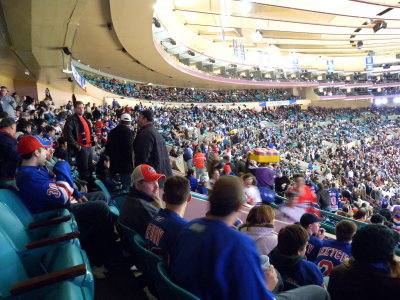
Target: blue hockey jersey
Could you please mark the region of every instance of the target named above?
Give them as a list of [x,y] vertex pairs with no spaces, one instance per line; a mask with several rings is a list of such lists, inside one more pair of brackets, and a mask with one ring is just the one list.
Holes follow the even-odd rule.
[[324,276],[329,276],[333,268],[334,267],[341,264],[346,259],[351,258],[351,243],[344,242],[331,239],[332,240],[325,241],[322,246],[315,261],[315,263],[321,271]]

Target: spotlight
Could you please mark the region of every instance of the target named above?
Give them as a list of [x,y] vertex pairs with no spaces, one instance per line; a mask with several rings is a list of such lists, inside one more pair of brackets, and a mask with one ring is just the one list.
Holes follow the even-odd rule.
[[358,41],[357,44],[357,48],[360,49],[363,47],[363,42],[362,41]]
[[387,28],[387,23],[384,21],[377,21],[375,25],[374,24],[373,29],[374,33],[378,32],[380,29],[384,29]]
[[400,97],[397,97],[393,99],[393,102],[396,103],[400,103]]
[[153,24],[154,24],[156,28],[160,28],[161,26],[161,25],[157,18],[153,17],[152,22],[153,20]]
[[71,55],[72,54],[68,48],[69,47],[63,47],[63,49],[62,49],[65,54],[67,55]]
[[381,101],[382,104],[387,104],[388,102],[387,98],[382,98]]

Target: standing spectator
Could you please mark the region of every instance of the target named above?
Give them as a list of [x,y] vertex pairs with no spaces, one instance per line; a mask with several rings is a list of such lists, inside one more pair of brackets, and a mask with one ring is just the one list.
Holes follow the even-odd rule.
[[122,114],[120,124],[116,127],[109,133],[107,142],[105,146],[106,152],[110,158],[110,172],[112,176],[119,174],[122,185],[124,190],[128,190],[131,185],[131,174],[133,170],[133,161],[132,157],[133,153],[133,142],[134,140],[133,133],[129,128],[132,120],[130,114]]
[[242,180],[243,178],[244,190],[247,202],[251,205],[255,205],[263,203],[262,202],[260,192],[258,188],[255,184],[255,179],[253,175],[254,174],[248,173],[243,175]]
[[17,147],[17,141],[15,137],[16,130],[16,126],[15,122],[13,118],[8,117],[1,120],[0,123],[0,189],[9,186],[15,186],[15,175],[19,159],[19,155]]
[[397,299],[400,285],[400,264],[394,255],[394,249],[398,246],[399,240],[399,234],[383,225],[378,225],[372,224],[361,228],[355,235],[353,239],[351,251],[353,258],[334,268],[330,276],[328,290],[333,300],[374,299]]
[[289,190],[294,191],[299,194],[298,195],[298,201],[297,206],[301,208],[305,209],[306,212],[312,213],[315,211],[314,207],[317,203],[315,194],[314,194],[309,186],[305,185],[305,180],[303,176],[301,175],[294,175],[295,187]]
[[159,187],[158,180],[165,179],[165,175],[156,173],[156,171],[151,166],[142,164],[135,168],[132,174],[132,180],[133,184],[122,208],[120,212],[119,221],[124,225],[131,228],[144,237],[148,224],[152,217],[154,217],[162,206],[159,198]]
[[0,112],[2,111],[7,113],[8,115],[8,117],[10,117],[14,119],[15,115],[14,113],[15,103],[14,98],[10,95],[8,95],[8,91],[7,87],[3,86],[1,86],[0,89]]
[[79,178],[91,184],[92,183],[91,174],[94,170],[93,163],[93,156],[91,147],[94,140],[93,132],[90,123],[84,116],[84,104],[78,100],[74,105],[75,114],[69,117],[66,121],[63,132],[68,144],[69,149],[76,157],[76,161],[79,174]]
[[196,177],[199,178],[200,178],[200,176],[205,174],[205,164],[206,158],[204,154],[199,147],[197,147],[193,158],[193,162],[196,170]]
[[357,230],[357,227],[354,222],[346,220],[341,220],[336,226],[335,235],[336,233],[336,240],[332,239],[323,242],[322,246],[315,261],[315,263],[321,271],[324,276],[329,276],[331,272],[334,267],[343,263],[345,259],[351,258],[351,245],[352,239]]
[[192,169],[193,167],[193,150],[189,144],[190,143],[186,143],[185,147],[184,148],[183,158],[185,162],[188,169]]
[[331,205],[330,192],[327,190],[325,185],[321,183],[318,183],[317,186],[318,186],[318,190],[316,194],[318,203],[321,209],[329,212],[331,211]]
[[320,222],[324,220],[318,218],[315,214],[311,213],[306,213],[301,217],[300,222],[301,226],[303,226],[309,235],[309,239],[306,250],[306,259],[309,261],[314,262],[322,245],[322,241],[325,236],[325,230],[320,228]]
[[290,181],[288,177],[281,172],[283,171],[279,171],[276,173],[275,184],[275,190],[277,193],[279,195],[283,197],[285,192],[288,188],[290,183]]
[[134,165],[137,166],[141,164],[147,164],[152,166],[158,173],[165,174],[166,178],[172,176],[172,171],[168,153],[164,140],[160,134],[153,125],[154,119],[152,110],[143,110],[139,116],[138,121],[140,128],[134,141],[133,145],[135,157],[134,158]]

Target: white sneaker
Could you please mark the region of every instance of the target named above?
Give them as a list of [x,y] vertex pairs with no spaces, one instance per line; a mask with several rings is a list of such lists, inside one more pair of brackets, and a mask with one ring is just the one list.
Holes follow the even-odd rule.
[[92,268],[92,272],[93,276],[97,279],[105,279],[106,277],[105,273],[106,272],[102,271],[101,267],[99,267],[93,266]]
[[107,273],[110,271],[103,265],[99,267],[96,267],[100,270],[102,271],[100,272]]

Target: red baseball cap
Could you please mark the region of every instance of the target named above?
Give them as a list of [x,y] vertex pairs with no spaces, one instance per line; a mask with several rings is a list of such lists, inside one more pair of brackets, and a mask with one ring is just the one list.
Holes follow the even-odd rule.
[[134,182],[138,182],[142,180],[149,182],[156,181],[160,179],[164,179],[167,177],[166,176],[162,174],[158,174],[153,167],[149,166],[151,165],[142,164],[142,165],[137,166],[134,170],[132,174],[132,181]]
[[22,137],[18,143],[18,152],[23,155],[28,154],[40,148],[50,148],[52,147],[52,143],[48,141],[46,141],[35,135],[26,135]]

